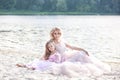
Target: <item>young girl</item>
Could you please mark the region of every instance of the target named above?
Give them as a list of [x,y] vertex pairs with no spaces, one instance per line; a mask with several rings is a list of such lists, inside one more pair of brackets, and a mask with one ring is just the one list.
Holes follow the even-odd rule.
[[61,55],[56,51],[55,46],[53,41],[48,41],[46,44],[46,48],[45,52],[44,59],[51,62],[60,63],[61,61]]
[[61,61],[61,57],[59,53],[55,50],[55,46],[53,42],[54,41],[48,41],[45,46],[46,50],[45,51],[44,60],[35,60],[30,63],[25,65],[23,64],[16,64],[16,66],[21,67],[22,67],[34,70],[39,70],[44,71],[50,68],[50,66],[51,66],[56,63],[60,63]]

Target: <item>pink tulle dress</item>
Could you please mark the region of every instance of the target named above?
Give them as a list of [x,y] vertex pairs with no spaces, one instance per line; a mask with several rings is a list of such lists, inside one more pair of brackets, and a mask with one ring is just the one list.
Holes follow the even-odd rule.
[[35,70],[45,71],[50,69],[51,67],[52,66],[61,62],[61,55],[57,52],[53,54],[48,58],[50,59],[46,60],[43,60],[35,59],[31,62],[25,65],[29,68],[31,68],[31,67],[35,68]]

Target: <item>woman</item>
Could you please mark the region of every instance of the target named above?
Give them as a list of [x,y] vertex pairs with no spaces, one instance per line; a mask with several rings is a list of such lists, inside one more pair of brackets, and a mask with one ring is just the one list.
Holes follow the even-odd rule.
[[[50,41],[53,41],[55,45],[56,51],[60,53],[62,58],[63,59],[61,59],[63,63],[59,66],[62,66],[59,68],[63,68],[60,70],[64,70],[60,72],[64,72],[61,74],[66,74],[72,76],[73,71],[75,73],[81,73],[81,72],[86,74],[86,72],[87,72],[94,75],[98,75],[108,72],[112,71],[111,70],[110,66],[102,62],[97,59],[92,55],[88,54],[89,53],[85,50],[84,49],[73,46],[70,45],[63,40],[61,39],[62,33],[61,29],[56,27],[52,29],[50,33],[51,38]],[[71,52],[73,51],[69,52],[68,53],[67,48],[74,50],[75,50],[75,52]]]
[[[61,29],[56,27],[52,29],[50,33],[51,39],[50,40],[54,42],[56,47],[56,49],[62,56],[63,60],[67,60],[71,58],[76,58],[74,57],[78,54],[79,51],[81,53],[79,54],[83,54],[81,52],[85,53],[85,56],[89,56],[88,52],[85,50],[84,49],[73,46],[70,45],[63,40],[61,39],[62,33]],[[74,53],[71,54],[67,52],[67,48],[69,48],[69,49],[78,51],[78,52]]]

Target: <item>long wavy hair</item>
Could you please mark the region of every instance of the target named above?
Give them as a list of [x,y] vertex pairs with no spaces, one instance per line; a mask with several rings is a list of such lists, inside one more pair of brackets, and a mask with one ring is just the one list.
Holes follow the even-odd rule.
[[45,52],[44,59],[47,60],[48,60],[50,55],[51,55],[51,51],[49,50],[48,46],[51,42],[53,44],[55,43],[51,40],[49,40],[45,45]]

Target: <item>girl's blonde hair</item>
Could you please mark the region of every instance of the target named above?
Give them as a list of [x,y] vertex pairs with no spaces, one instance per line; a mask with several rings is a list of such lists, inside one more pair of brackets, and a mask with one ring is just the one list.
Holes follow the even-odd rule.
[[44,59],[47,60],[48,60],[50,55],[51,55],[51,51],[48,49],[48,45],[51,43],[55,44],[54,43],[51,39],[50,41],[48,41],[45,45],[45,52]]
[[52,41],[54,38],[54,36],[53,35],[55,31],[57,31],[61,34],[59,35],[62,35],[62,32],[60,28],[57,27],[53,28],[50,32],[50,36]]

